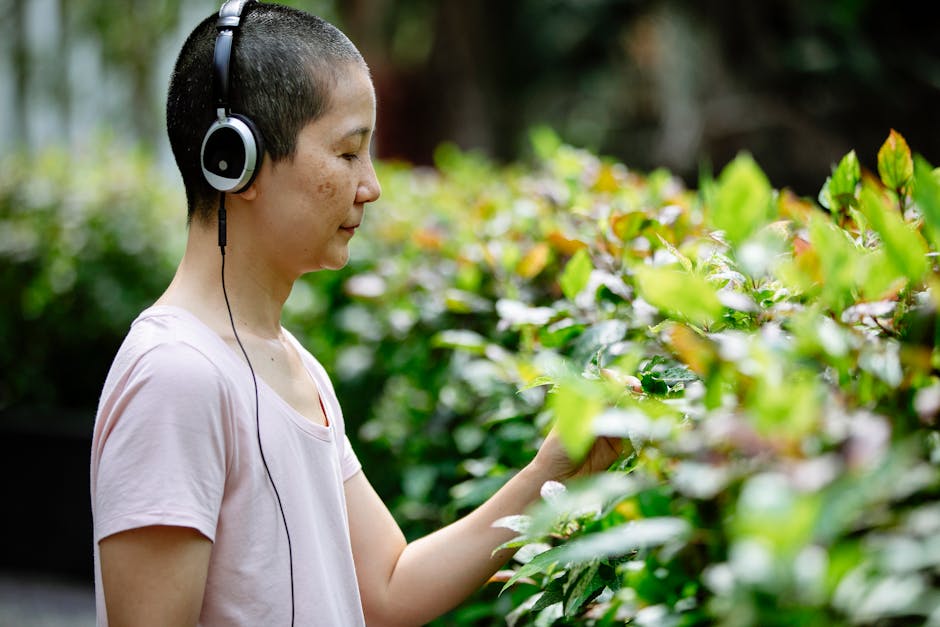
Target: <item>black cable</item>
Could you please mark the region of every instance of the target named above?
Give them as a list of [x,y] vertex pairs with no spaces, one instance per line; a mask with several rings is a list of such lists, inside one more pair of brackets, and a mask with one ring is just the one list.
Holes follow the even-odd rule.
[[255,411],[257,440],[262,462],[270,483],[273,489],[285,529],[288,547],[291,589],[291,627],[295,624],[295,602],[292,548],[291,539],[281,498],[266,460],[261,439],[258,384],[255,372],[237,331],[225,284],[225,261],[226,227],[225,192],[220,195],[219,212],[219,245],[221,253],[221,281],[223,293],[232,330],[237,343],[248,365],[253,382],[255,397]]

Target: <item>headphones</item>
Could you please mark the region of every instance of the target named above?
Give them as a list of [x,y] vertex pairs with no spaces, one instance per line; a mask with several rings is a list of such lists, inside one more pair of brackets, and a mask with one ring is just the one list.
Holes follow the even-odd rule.
[[216,101],[217,118],[206,133],[201,146],[200,158],[203,175],[209,184],[218,191],[236,193],[244,190],[251,184],[260,169],[264,153],[262,136],[250,119],[243,115],[231,113],[229,101],[229,91],[233,46],[243,9],[253,0],[227,0],[220,10],[217,24],[218,34],[215,45],[213,59],[213,84]]

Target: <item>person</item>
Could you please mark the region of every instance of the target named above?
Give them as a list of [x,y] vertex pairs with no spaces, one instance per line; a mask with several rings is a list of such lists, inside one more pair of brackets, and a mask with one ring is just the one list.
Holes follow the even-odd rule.
[[[101,395],[92,443],[91,476],[98,625],[327,625],[421,625],[450,610],[482,585],[511,557],[512,551],[493,552],[514,533],[491,525],[501,517],[522,512],[546,482],[606,469],[620,454],[619,441],[599,438],[582,464],[569,460],[554,433],[550,432],[534,458],[485,503],[455,523],[410,543],[369,483],[346,436],[342,411],[324,367],[280,324],[281,310],[295,280],[305,273],[345,266],[352,237],[381,191],[369,152],[376,121],[376,101],[367,64],[350,40],[328,21],[276,4],[241,1],[202,21],[184,43],[173,71],[167,99],[167,133],[183,179],[188,205],[188,240],[176,273],[163,295],[134,321],[114,360]],[[258,142],[255,159],[223,157],[208,167],[202,145],[212,146],[214,121],[229,121],[244,118]],[[207,169],[226,178],[229,168],[257,171],[229,192]],[[238,12],[236,27],[226,14]]]

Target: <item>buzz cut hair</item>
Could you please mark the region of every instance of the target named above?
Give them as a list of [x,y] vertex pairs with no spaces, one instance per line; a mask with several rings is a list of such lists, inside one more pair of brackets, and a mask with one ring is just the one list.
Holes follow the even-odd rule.
[[[250,117],[263,139],[266,158],[276,162],[293,157],[299,133],[308,124],[324,115],[331,107],[331,95],[341,74],[352,64],[368,70],[361,53],[342,31],[322,18],[283,5],[253,2],[245,6],[233,51],[229,97],[231,112]],[[188,221],[210,222],[220,193],[209,185],[202,173],[200,154],[203,137],[216,117],[216,95],[213,91],[213,61],[218,15],[214,13],[203,20],[186,39],[175,64],[168,90],[166,113],[168,138],[186,190]]]

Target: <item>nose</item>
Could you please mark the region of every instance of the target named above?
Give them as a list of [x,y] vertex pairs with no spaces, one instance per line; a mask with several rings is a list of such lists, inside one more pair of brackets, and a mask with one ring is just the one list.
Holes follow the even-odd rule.
[[379,198],[381,194],[381,186],[378,180],[371,158],[365,160],[366,165],[366,171],[358,187],[356,199],[357,203],[363,204],[373,202]]

